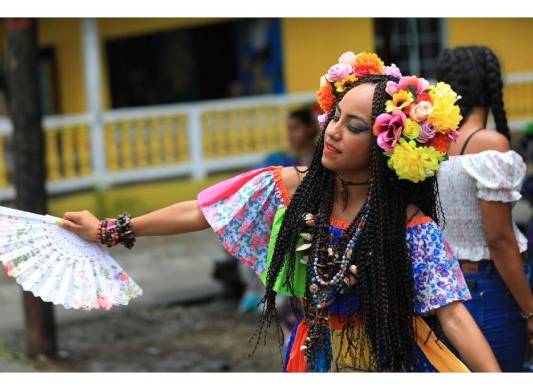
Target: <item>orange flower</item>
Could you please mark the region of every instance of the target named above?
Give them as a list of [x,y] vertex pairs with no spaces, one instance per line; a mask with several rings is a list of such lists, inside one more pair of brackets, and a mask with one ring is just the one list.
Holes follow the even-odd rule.
[[335,97],[333,93],[333,89],[330,83],[327,83],[321,87],[317,92],[317,100],[320,107],[324,113],[329,113],[333,109],[335,102]]
[[434,138],[430,141],[429,146],[433,147],[437,150],[441,152],[445,153],[448,151],[450,144],[451,140],[450,139],[447,135],[441,133],[437,133]]
[[380,58],[374,53],[360,52],[362,53],[357,54],[354,66],[354,72],[358,77],[364,76],[370,74],[375,74],[379,75],[383,74],[384,70],[384,64]]

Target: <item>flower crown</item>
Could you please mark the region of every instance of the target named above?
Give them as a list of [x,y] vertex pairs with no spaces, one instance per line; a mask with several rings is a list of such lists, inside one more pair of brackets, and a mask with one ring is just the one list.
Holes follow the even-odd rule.
[[415,76],[403,76],[396,65],[385,66],[380,58],[374,53],[361,52],[356,55],[352,52],[345,52],[339,58],[339,62],[329,68],[328,73],[321,77],[319,90],[317,92],[318,103],[323,113],[317,117],[321,128],[325,129],[331,112],[348,87],[362,77],[373,75],[386,75],[394,77],[399,82],[387,81],[386,92],[391,98],[386,101],[385,112],[376,117],[373,127],[373,133],[377,138],[377,144],[388,158],[387,164],[399,177],[417,183],[435,175],[439,168],[440,162],[446,159],[450,143],[455,141],[459,134],[456,130],[462,118],[459,107],[455,104],[460,97],[443,81],[433,85],[423,78]]

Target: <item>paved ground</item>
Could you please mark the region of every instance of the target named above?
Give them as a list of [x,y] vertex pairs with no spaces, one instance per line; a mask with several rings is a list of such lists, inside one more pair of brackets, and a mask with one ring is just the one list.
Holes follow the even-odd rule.
[[281,369],[281,355],[272,331],[267,345],[261,347],[250,357],[253,345],[248,342],[258,323],[258,314],[238,314],[234,302],[216,299],[208,303],[185,306],[141,306],[136,309],[130,308],[98,318],[61,324],[58,329],[60,358],[52,361],[40,360],[30,364],[11,354],[22,349],[22,338],[20,332],[4,334],[4,357],[0,356],[0,372],[13,371],[95,372],[275,372]]

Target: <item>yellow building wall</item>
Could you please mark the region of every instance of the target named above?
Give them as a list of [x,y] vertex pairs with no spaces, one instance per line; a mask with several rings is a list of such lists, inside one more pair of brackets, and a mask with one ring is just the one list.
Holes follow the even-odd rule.
[[448,21],[448,42],[450,47],[475,44],[489,46],[501,60],[503,73],[533,71],[533,52],[532,48],[533,40],[533,19],[529,18],[450,18]]
[[288,18],[283,20],[282,27],[285,85],[287,93],[315,91],[319,85],[319,79],[338,58],[340,54],[346,51],[352,51],[357,52],[374,50],[374,40],[373,21],[369,18]]
[[84,83],[82,75],[83,67],[83,61],[81,55],[81,41],[79,20],[74,18],[70,19],[61,19],[40,19],[38,22],[38,38],[39,46],[44,47],[50,46],[55,48],[56,53],[58,84],[58,90],[60,101],[60,108],[62,113],[68,113],[81,112],[85,111],[85,106]]

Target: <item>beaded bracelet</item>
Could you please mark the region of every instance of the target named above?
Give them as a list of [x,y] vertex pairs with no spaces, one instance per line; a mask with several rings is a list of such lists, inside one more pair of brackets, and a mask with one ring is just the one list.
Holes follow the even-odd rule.
[[104,219],[100,221],[100,224],[97,228],[97,238],[99,242],[109,247],[119,244],[123,244],[126,248],[131,249],[133,246],[136,239],[131,228],[131,218],[128,213],[124,212],[115,219]]

